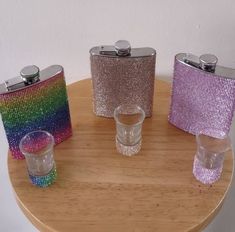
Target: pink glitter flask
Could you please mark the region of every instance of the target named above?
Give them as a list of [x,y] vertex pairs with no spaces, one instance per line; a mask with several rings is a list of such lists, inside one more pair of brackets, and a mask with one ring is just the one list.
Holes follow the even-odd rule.
[[93,87],[93,104],[94,113],[98,116],[113,117],[115,108],[123,104],[135,104],[140,106],[144,110],[147,117],[152,116],[152,111],[154,88],[155,73],[156,51],[152,48],[145,47],[143,48],[131,48],[129,42],[124,40],[120,40],[115,43],[115,46],[103,46],[93,47],[90,51],[91,70]]
[[27,66],[21,70],[20,76],[10,79],[1,84],[0,85],[0,112],[8,141],[10,150],[14,159],[23,159],[24,157],[20,150],[19,145],[21,138],[31,131],[40,130],[44,130],[53,135],[56,145],[69,137],[72,133],[69,109],[64,72],[62,66],[57,65],[53,65],[43,70],[39,71],[39,67],[32,65],[34,66]]
[[[198,57],[191,54],[181,53],[176,55],[175,60],[173,82],[171,103],[169,117],[169,122],[181,129],[192,134],[197,134],[203,130],[205,135],[215,137],[219,135],[213,133],[213,131],[220,131],[226,134],[229,132],[233,116],[235,101],[235,70],[217,65],[217,57],[213,55],[207,54]],[[203,129],[208,128],[207,132]]]

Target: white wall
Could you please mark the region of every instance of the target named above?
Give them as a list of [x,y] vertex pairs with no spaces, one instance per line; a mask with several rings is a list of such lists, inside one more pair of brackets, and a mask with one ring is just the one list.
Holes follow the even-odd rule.
[[89,75],[89,50],[93,45],[111,44],[120,39],[128,39],[133,47],[142,46],[152,46],[158,51],[157,66],[157,74],[162,75],[171,75],[172,71],[173,57],[177,52],[191,52],[198,55],[209,52],[217,55],[221,64],[228,66],[235,67],[235,32],[234,28],[235,16],[235,2],[227,0],[220,1],[210,0],[199,1],[185,0],[128,0],[101,0],[97,1],[85,0],[43,0],[39,1],[33,0],[0,0],[0,80],[15,76],[23,66],[34,63],[42,68],[55,63],[62,64],[65,68],[68,81],[72,82]]
[[[89,50],[92,46],[104,44],[112,44],[119,39],[126,39],[130,41],[133,47],[148,46],[154,47],[157,51],[157,75],[169,80],[171,78],[174,55],[179,52],[189,52],[199,55],[205,53],[212,53],[218,56],[220,65],[235,67],[235,31],[234,27],[235,19],[235,2],[231,0],[216,1],[212,0],[197,1],[189,0],[121,0],[117,1],[111,0],[101,0],[97,1],[85,0],[43,0],[39,1],[33,0],[0,0],[0,82],[17,75],[22,67],[29,64],[35,64],[42,68],[56,63],[64,66],[68,83],[70,83],[89,76]],[[7,177],[6,160],[7,147],[2,126],[0,123],[0,146],[1,150],[0,165],[0,231],[9,232],[21,232],[33,231],[32,227],[22,215],[20,211],[16,206],[12,197]],[[232,226],[235,225],[231,216],[235,213],[231,206],[234,206],[234,193],[230,198],[225,208],[215,222],[208,230],[218,232],[224,224],[231,225],[224,232],[233,231]]]

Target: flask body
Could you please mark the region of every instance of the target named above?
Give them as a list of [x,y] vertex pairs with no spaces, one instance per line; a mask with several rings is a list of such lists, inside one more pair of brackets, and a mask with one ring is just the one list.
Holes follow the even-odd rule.
[[31,85],[26,86],[22,88],[16,89],[13,91],[5,92],[0,94],[0,109],[3,123],[9,145],[9,148],[12,154],[13,158],[19,159],[23,159],[24,157],[19,148],[19,143],[22,137],[28,133],[35,130],[43,130],[47,131],[53,135],[56,145],[69,137],[72,133],[70,115],[67,95],[63,69],[60,65],[49,66],[47,69],[41,71],[42,75],[41,80]]
[[214,130],[219,130],[226,134],[229,132],[232,120],[235,102],[235,80],[233,77],[233,70],[228,68],[218,67],[215,72],[207,72],[184,62],[183,57],[184,53],[176,55],[175,59],[172,90],[171,103],[169,115],[169,122],[181,129],[192,134],[204,133],[210,136],[217,136],[210,133]]
[[152,116],[153,97],[154,91],[155,69],[156,55],[155,50],[151,48],[136,48],[131,49],[131,53],[129,56],[109,55],[100,54],[100,47],[95,47],[90,50],[91,69],[93,88],[93,107],[94,113],[98,116],[113,117],[114,109],[121,104],[137,104],[144,110],[147,117]]

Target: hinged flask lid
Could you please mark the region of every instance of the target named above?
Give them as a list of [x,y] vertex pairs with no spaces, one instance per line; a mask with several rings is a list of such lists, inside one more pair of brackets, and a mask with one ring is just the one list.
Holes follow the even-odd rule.
[[59,65],[54,65],[50,66],[47,68],[40,71],[38,67],[34,65],[30,65],[23,68],[20,72],[20,76],[15,77],[7,80],[4,83],[0,84],[0,94],[8,93],[28,87],[31,85],[48,79],[63,71],[63,67]]
[[156,53],[155,49],[149,47],[135,48],[131,48],[131,44],[126,40],[119,40],[113,45],[107,45],[97,46],[90,49],[90,53],[93,57],[95,55],[100,56],[115,57],[126,58],[124,57],[130,58],[143,57],[152,56],[156,54]]
[[209,54],[204,54],[199,57],[189,53],[180,53],[176,55],[176,59],[180,62],[185,64],[204,72],[211,73],[212,75],[216,74],[215,75],[227,78],[234,79],[235,79],[235,69],[229,68],[230,67],[225,67],[218,65],[217,66],[218,59],[215,55]]

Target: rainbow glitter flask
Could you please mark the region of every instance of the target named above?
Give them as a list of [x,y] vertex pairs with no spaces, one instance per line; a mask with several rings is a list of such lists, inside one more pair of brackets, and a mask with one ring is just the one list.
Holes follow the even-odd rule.
[[21,76],[10,79],[0,85],[0,110],[4,127],[12,156],[17,159],[23,159],[24,157],[19,148],[19,145],[21,138],[31,131],[40,130],[44,130],[52,134],[55,140],[55,145],[63,141],[72,135],[70,115],[64,75],[63,67],[58,65],[53,65],[43,70],[39,71],[39,67],[32,65],[34,66],[27,66],[21,70]]
[[94,113],[98,116],[113,117],[114,113],[114,109],[120,105],[127,104],[131,105],[135,104],[141,107],[145,112],[146,117],[151,117],[152,113],[154,88],[156,55],[156,51],[152,48],[148,47],[136,48],[132,48],[129,42],[125,40],[118,40],[114,46],[101,46],[93,47],[90,51],[90,56],[93,91],[93,105]]
[[[169,122],[181,129],[195,135],[199,133],[203,130],[205,135],[211,136],[213,137],[217,135],[212,132],[216,129],[226,134],[229,132],[231,125],[235,104],[235,70],[230,68],[224,67],[217,65],[217,57],[210,54],[205,54],[199,57],[191,54],[181,53],[176,55],[175,60],[173,82],[171,103],[169,117]],[[207,131],[203,129],[207,127]]]

